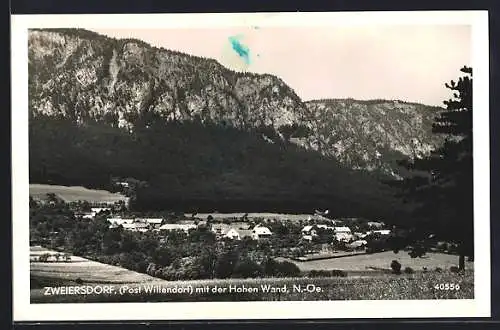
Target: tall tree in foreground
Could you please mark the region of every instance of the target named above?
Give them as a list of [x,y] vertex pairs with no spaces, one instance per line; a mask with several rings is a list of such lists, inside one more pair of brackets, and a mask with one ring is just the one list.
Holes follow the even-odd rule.
[[457,82],[453,81],[444,85],[453,92],[453,98],[443,102],[447,107],[435,120],[432,131],[437,134],[445,134],[446,138],[443,146],[435,150],[427,157],[406,162],[405,166],[410,170],[412,176],[396,183],[402,190],[402,195],[407,201],[415,204],[411,225],[414,231],[411,239],[424,239],[432,235],[440,239],[458,244],[460,270],[465,269],[465,256],[472,256],[474,244],[473,239],[473,172],[472,149],[472,69],[464,66],[460,71],[464,74]]

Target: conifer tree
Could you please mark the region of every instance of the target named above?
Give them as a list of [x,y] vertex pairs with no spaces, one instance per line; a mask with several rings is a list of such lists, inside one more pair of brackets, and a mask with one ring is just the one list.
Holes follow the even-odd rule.
[[465,256],[473,256],[473,177],[472,144],[472,69],[464,66],[460,71],[464,74],[457,82],[453,81],[444,85],[453,92],[453,98],[443,102],[447,108],[436,117],[433,129],[434,134],[442,134],[446,136],[444,144],[431,152],[429,156],[403,163],[412,172],[410,177],[395,183],[401,190],[401,195],[406,201],[414,204],[410,225],[413,230],[410,240],[417,240],[426,239],[431,235],[439,239],[456,243],[458,247],[460,271],[465,268]]

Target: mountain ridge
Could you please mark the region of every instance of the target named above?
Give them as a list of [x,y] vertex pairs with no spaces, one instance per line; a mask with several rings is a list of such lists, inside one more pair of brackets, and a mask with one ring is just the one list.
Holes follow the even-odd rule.
[[[131,199],[132,207],[143,210],[163,208],[185,210],[268,211],[304,211],[320,208],[330,208],[336,215],[389,217],[405,210],[393,196],[393,191],[379,182],[380,177],[393,178],[403,175],[396,161],[408,158],[413,151],[425,152],[437,142],[430,132],[435,109],[421,105],[390,101],[329,100],[305,102],[281,78],[268,74],[243,73],[230,70],[216,61],[169,50],[162,50],[139,40],[110,38],[83,29],[29,30],[30,183],[51,183],[106,188],[117,178],[139,183]],[[413,145],[410,141],[416,137],[424,143]]]
[[[30,115],[35,116],[41,113],[67,116],[78,122],[93,121],[103,121],[110,125],[122,127],[133,130],[136,125],[160,118],[168,120],[196,120],[221,123],[241,128],[261,128],[263,139],[271,143],[285,139],[304,147],[335,156],[349,168],[370,170],[379,170],[383,173],[398,177],[401,170],[395,162],[397,157],[404,158],[411,157],[411,139],[400,138],[406,133],[392,135],[392,141],[385,141],[354,128],[357,118],[345,118],[342,123],[331,118],[334,112],[347,114],[346,105],[339,108],[338,103],[368,106],[376,104],[404,104],[407,108],[406,122],[423,107],[437,112],[427,114],[423,123],[417,123],[413,135],[423,136],[421,151],[427,151],[441,142],[429,133],[430,123],[440,108],[412,102],[383,100],[326,99],[303,101],[291,87],[281,78],[273,75],[233,71],[215,60],[154,46],[138,39],[116,39],[91,31],[80,29],[34,29],[29,32],[30,100]],[[359,145],[368,141],[377,144],[369,154],[358,151]],[[330,140],[336,133],[341,139],[355,141],[342,148]],[[303,131],[323,132],[312,136],[293,136],[298,127]],[[385,125],[395,132],[402,129],[396,125]],[[352,128],[350,133],[342,129],[345,123]],[[357,105],[359,116],[364,116],[366,112],[360,111]],[[386,106],[385,112],[392,110]]]

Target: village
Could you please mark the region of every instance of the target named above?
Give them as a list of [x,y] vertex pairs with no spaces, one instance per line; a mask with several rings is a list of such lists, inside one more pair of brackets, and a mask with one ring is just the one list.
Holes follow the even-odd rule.
[[175,220],[164,217],[153,217],[127,216],[123,210],[117,214],[113,206],[101,206],[99,207],[92,207],[86,212],[75,212],[77,218],[91,220],[98,216],[106,217],[110,229],[122,227],[125,231],[136,232],[154,232],[160,235],[175,231],[182,232],[188,235],[192,230],[209,230],[214,234],[217,240],[224,240],[239,241],[249,239],[255,241],[270,240],[274,235],[271,224],[280,223],[285,226],[292,224],[300,227],[300,242],[323,243],[323,250],[325,243],[342,243],[335,246],[344,250],[364,250],[370,237],[388,237],[392,232],[383,221],[369,221],[362,219],[354,218],[332,219],[328,217],[329,211],[321,212],[317,210],[310,214],[289,215],[275,214],[258,214],[238,213],[225,214],[221,213],[207,214],[186,214]]

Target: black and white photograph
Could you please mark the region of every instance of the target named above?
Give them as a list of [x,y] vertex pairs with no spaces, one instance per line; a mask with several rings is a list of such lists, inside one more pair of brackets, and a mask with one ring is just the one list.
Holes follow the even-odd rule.
[[450,12],[215,14],[13,16],[13,34],[13,144],[14,313],[23,318],[187,318],[284,317],[416,316],[489,316],[489,237],[488,42],[487,15],[483,12]]

